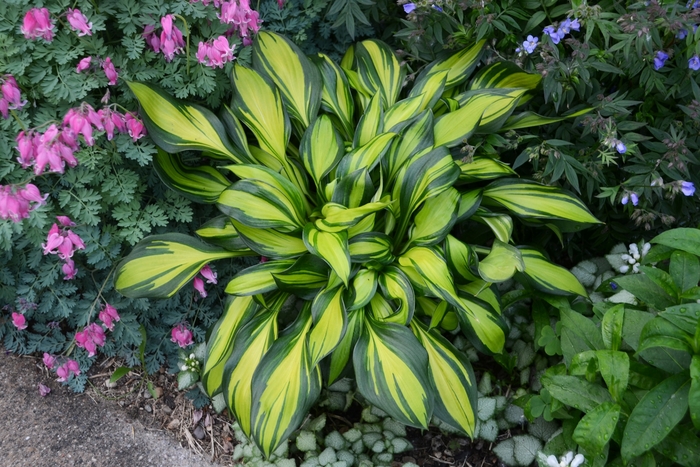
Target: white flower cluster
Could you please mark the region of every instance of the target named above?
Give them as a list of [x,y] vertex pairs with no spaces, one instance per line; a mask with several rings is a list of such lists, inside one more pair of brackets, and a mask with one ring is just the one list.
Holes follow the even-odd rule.
[[642,246],[641,252],[637,244],[629,244],[629,254],[623,254],[619,257],[628,263],[620,266],[619,271],[624,274],[632,270],[633,273],[639,273],[639,267],[641,260],[649,251],[651,247],[650,243],[646,242]]
[[580,467],[585,461],[585,457],[581,454],[576,454],[575,457],[573,452],[568,452],[557,460],[556,456],[550,455],[544,458],[544,454],[539,453],[541,460],[544,460],[543,464],[549,467]]
[[185,359],[185,363],[181,366],[181,370],[184,371],[190,371],[199,372],[200,366],[200,364],[196,357],[194,353],[193,353],[189,355],[189,357]]

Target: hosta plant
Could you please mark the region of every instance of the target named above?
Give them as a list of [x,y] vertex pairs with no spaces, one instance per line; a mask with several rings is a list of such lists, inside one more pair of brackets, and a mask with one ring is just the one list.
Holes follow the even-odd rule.
[[[433,415],[470,435],[474,431],[475,379],[467,359],[440,332],[458,328],[483,351],[500,353],[506,337],[493,284],[521,273],[537,286],[554,293],[585,293],[573,276],[534,250],[510,245],[514,215],[558,229],[557,223],[597,223],[581,201],[558,189],[512,178],[513,171],[495,156],[461,160],[460,146],[472,135],[551,122],[527,111],[514,115],[515,108],[529,99],[540,80],[509,63],[497,63],[479,71],[468,84],[468,78],[478,64],[484,42],[430,65],[404,90],[404,71],[392,51],[380,41],[368,40],[350,48],[339,65],[322,55],[307,57],[285,37],[261,32],[253,43],[253,68],[236,65],[232,72],[233,100],[219,117],[199,105],[181,102],[144,83],[129,83],[141,106],[148,132],[162,150],[155,159],[156,172],[169,187],[201,203],[215,203],[222,214],[199,228],[197,239],[180,234],[151,236],[136,246],[116,271],[116,288],[129,297],[167,297],[174,293],[211,261],[246,255],[263,256],[265,260],[240,272],[226,284],[227,299],[221,318],[208,339],[202,382],[209,395],[222,394],[245,434],[252,437],[267,456],[298,427],[319,394],[323,383],[332,383],[352,367],[363,398],[406,424],[425,428]],[[450,234],[455,224],[468,220],[493,231],[487,248]]]

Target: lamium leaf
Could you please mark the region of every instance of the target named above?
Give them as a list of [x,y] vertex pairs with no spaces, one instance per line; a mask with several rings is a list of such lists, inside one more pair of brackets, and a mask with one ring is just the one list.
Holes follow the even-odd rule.
[[476,426],[476,417],[475,410],[477,399],[476,381],[471,364],[466,356],[458,350],[446,339],[434,330],[430,330],[418,320],[414,320],[411,324],[412,330],[428,353],[429,367],[429,372],[436,396],[435,407],[435,415],[441,420],[468,435],[473,437]]
[[234,91],[231,108],[235,114],[255,135],[261,148],[281,162],[285,160],[286,146],[290,136],[290,123],[287,115],[283,108],[281,99],[278,90],[267,83],[261,75],[254,70],[236,64],[233,69],[232,80]]
[[362,333],[354,349],[353,360],[358,388],[367,401],[383,410],[396,420],[411,426],[427,428],[433,412],[434,396],[428,373],[428,355],[417,339],[405,326],[392,323],[382,323],[365,315]]
[[525,267],[522,272],[531,282],[536,288],[547,293],[558,295],[564,295],[575,294],[588,297],[585,289],[574,275],[566,269],[547,261],[544,255],[536,250],[529,248],[519,247]]
[[621,444],[621,452],[623,460],[627,462],[633,458],[644,453],[664,439],[683,418],[688,410],[688,396],[691,382],[688,371],[684,371],[668,378],[645,394],[632,411],[625,427]]
[[149,84],[137,82],[126,82],[136,97],[142,109],[141,116],[150,136],[160,148],[170,153],[175,153],[187,150],[193,150],[206,151],[240,163],[247,160],[244,154],[239,154],[229,140],[223,124],[211,111],[195,104],[189,104],[171,97],[161,89]]
[[516,179],[499,179],[487,186],[483,192],[483,203],[502,205],[515,215],[526,218],[566,220],[583,223],[600,223],[580,200],[571,194],[556,187],[541,185],[534,182]]
[[117,267],[115,275],[115,288],[122,294],[131,298],[167,298],[175,294],[183,285],[191,280],[203,266],[212,261],[219,259],[235,257],[247,254],[227,250],[209,245],[195,238],[183,234],[173,233],[151,236],[147,237],[136,245],[127,257],[122,260]]
[[332,352],[341,341],[345,333],[347,324],[347,317],[343,300],[344,287],[337,287],[333,289],[326,289],[319,293],[313,301],[311,310],[314,324],[308,338],[308,344],[311,363],[314,366],[321,361],[324,357]]
[[215,325],[207,341],[206,357],[201,378],[204,388],[208,395],[212,397],[221,391],[225,366],[233,351],[234,337],[237,331],[251,319],[259,309],[259,305],[254,300],[252,296],[243,297],[229,296],[226,301],[222,315]]
[[303,128],[307,128],[316,117],[320,103],[322,81],[319,71],[295,44],[285,37],[268,31],[262,31],[257,34],[253,44],[253,50],[252,54],[253,66],[259,73],[274,83],[281,93],[289,111],[289,115],[302,124]]
[[254,373],[264,355],[277,337],[277,312],[268,311],[258,315],[240,329],[234,336],[233,351],[225,366],[224,375],[224,395],[227,405],[236,418],[242,430],[247,436],[251,436],[252,382]]
[[219,195],[232,183],[214,167],[208,166],[201,166],[193,167],[184,165],[178,156],[169,154],[159,149],[153,160],[154,169],[164,184],[178,193],[196,202],[212,204],[217,202]]
[[260,362],[252,378],[252,396],[251,425],[253,438],[260,449],[267,457],[299,427],[321,392],[321,374],[318,366],[312,364],[307,338],[312,321],[309,303],[291,326],[282,333],[269,349]]

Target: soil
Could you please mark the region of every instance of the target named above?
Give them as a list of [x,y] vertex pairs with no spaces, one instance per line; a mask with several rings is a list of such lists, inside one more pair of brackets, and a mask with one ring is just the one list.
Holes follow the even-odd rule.
[[[66,466],[125,467],[157,466],[180,467],[210,467],[233,464],[232,455],[235,442],[229,424],[231,420],[224,414],[216,414],[209,406],[198,411],[177,387],[176,377],[163,372],[145,377],[138,371],[130,372],[114,384],[108,379],[121,364],[113,359],[98,361],[90,370],[88,386],[83,394],[75,394],[55,381],[55,375],[48,372],[38,357],[16,356],[0,353],[0,411],[5,415],[0,422],[0,467],[62,467]],[[395,467],[410,461],[422,467],[505,467],[492,452],[492,444],[444,434],[436,430],[423,431],[409,428],[408,437],[415,449],[396,456]],[[348,413],[341,416],[330,415],[338,424],[351,426],[353,414]],[[38,388],[40,382],[52,390],[47,396],[40,396]],[[148,390],[149,381],[156,398]]]

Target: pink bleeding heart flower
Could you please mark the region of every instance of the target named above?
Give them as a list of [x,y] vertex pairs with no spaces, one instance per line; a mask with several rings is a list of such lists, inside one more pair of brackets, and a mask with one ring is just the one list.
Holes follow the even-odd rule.
[[88,351],[88,357],[96,356],[97,346],[103,347],[105,343],[105,336],[104,329],[99,325],[95,323],[91,323],[82,330],[75,334],[75,340],[78,347],[83,348]]
[[81,371],[80,372],[80,367],[77,361],[69,359],[66,363],[66,367],[69,368],[67,369],[76,375],[80,375]]
[[202,298],[206,298],[207,297],[207,293],[204,285],[204,281],[200,278],[199,277],[195,277],[193,281],[193,285],[194,289],[198,292]]
[[180,323],[173,328],[171,332],[171,341],[178,344],[182,348],[184,348],[192,344],[193,344],[193,336],[191,331],[182,323]]
[[56,372],[58,377],[58,381],[62,382],[67,380],[73,375],[80,375],[81,371],[78,362],[74,360],[69,359],[67,362],[57,368]]
[[48,369],[53,369],[56,364],[56,358],[50,354],[45,352],[43,355],[43,362]]
[[207,283],[217,284],[217,274],[213,271],[212,270],[208,264],[201,268],[202,269],[198,272],[207,280]]
[[9,105],[8,101],[3,98],[0,98],[0,113],[3,117],[5,119],[9,118]]
[[80,73],[85,70],[89,68],[91,63],[92,58],[93,57],[89,56],[80,60],[77,66],[76,71],[78,73]]
[[54,25],[51,20],[50,14],[47,8],[31,8],[25,15],[21,29],[26,39],[36,39],[41,37],[48,42],[52,42],[54,35]]
[[17,145],[15,148],[19,151],[20,155],[17,159],[21,166],[26,169],[34,163],[35,153],[35,149],[32,132],[25,133],[25,131],[21,131],[16,138]]
[[26,319],[24,315],[20,313],[13,312],[11,316],[12,316],[13,325],[19,330],[23,330],[27,328]]
[[35,209],[40,206],[44,204],[48,194],[42,196],[39,189],[35,185],[31,184],[27,184],[24,188],[19,190],[18,194],[28,201],[38,203],[32,207],[31,210]]
[[67,11],[67,19],[71,27],[77,32],[78,32],[78,36],[92,35],[92,29],[93,23],[91,22],[88,23],[88,19],[80,10],[76,9],[70,9],[70,7]]
[[38,390],[40,395],[43,397],[47,396],[51,391],[51,389],[47,386],[41,383],[39,383],[38,386]]
[[67,216],[56,216],[56,218],[62,226],[71,227],[77,225]]
[[50,230],[49,230],[46,243],[42,243],[41,247],[42,245],[44,255],[49,254],[58,254],[58,247],[63,243],[64,239],[62,235],[57,224],[53,224]]
[[110,57],[107,57],[104,61],[102,66],[106,76],[108,79],[110,85],[116,85],[118,77],[118,74],[112,62]]
[[146,133],[145,127],[141,121],[130,114],[125,115],[126,128],[128,133],[131,137],[133,141],[136,141],[143,137]]
[[106,303],[104,308],[100,312],[98,316],[99,318],[105,325],[110,331],[113,331],[114,326],[113,322],[116,321],[116,322],[120,321],[120,317],[117,311],[114,307],[107,303]]
[[70,280],[74,279],[78,271],[75,265],[74,261],[69,259],[62,265],[62,271],[64,274],[64,280]]
[[155,26],[151,24],[145,26],[142,36],[146,42],[156,53],[160,51],[160,40],[158,36],[155,32]]
[[7,102],[8,109],[14,110],[16,109],[20,109],[27,104],[26,100],[22,101],[21,96],[21,92],[15,78],[11,75],[6,75],[0,78],[0,88],[2,95],[2,99]]
[[181,32],[177,27],[173,25],[174,15],[168,14],[161,18],[162,31],[160,37],[160,51],[165,55],[166,61],[171,62],[173,59],[175,54],[182,52],[184,49],[185,43]]
[[22,196],[11,186],[0,186],[0,218],[5,219],[9,219],[16,223],[20,222],[21,220],[29,217],[30,207],[31,207],[29,201]]

